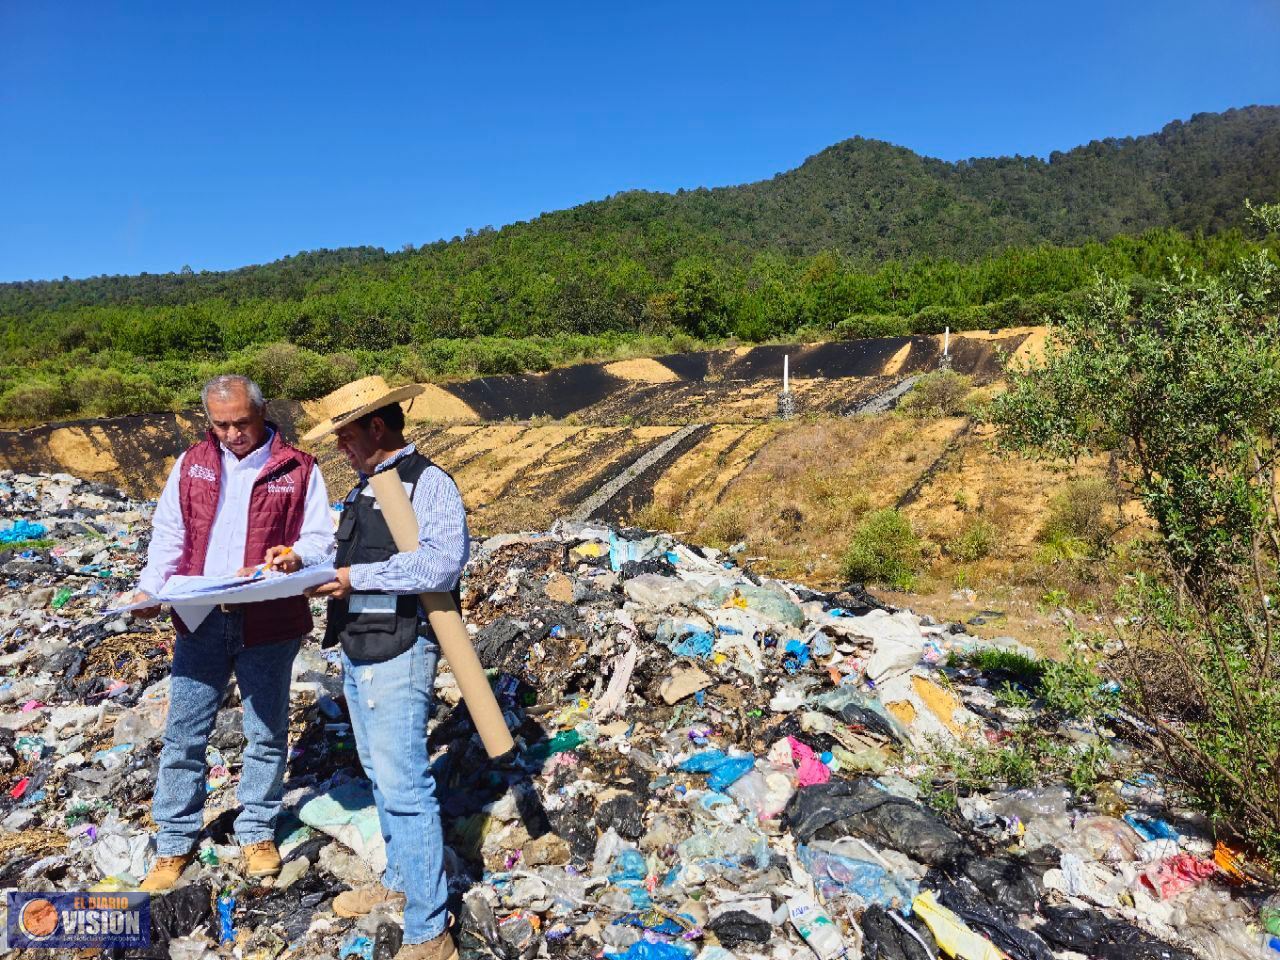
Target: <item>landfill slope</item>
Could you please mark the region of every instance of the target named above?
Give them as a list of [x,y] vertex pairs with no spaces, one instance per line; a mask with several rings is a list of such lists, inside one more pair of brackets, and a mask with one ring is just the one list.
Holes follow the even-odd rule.
[[[712,422],[755,422],[774,417],[784,354],[791,355],[792,388],[805,412],[841,415],[908,375],[936,368],[943,351],[942,336],[921,336],[727,349],[638,360],[582,364],[545,373],[491,377],[425,386],[426,392],[407,409],[411,426],[428,432],[447,424],[468,423],[494,431],[495,444],[509,423],[556,419],[594,426],[624,427]],[[174,458],[204,431],[202,413],[193,410],[176,413],[152,413],[45,425],[24,430],[0,430],[0,469],[70,473],[120,487],[139,497],[157,496]],[[1025,353],[1043,339],[1043,331],[1035,328],[959,334],[952,338],[950,351],[956,369],[987,380],[999,375],[1001,353]],[[283,401],[270,404],[271,417],[291,440],[314,412],[312,405]],[[330,448],[322,448],[322,467],[329,483],[340,486],[346,477],[345,465]],[[595,450],[587,446],[580,451],[589,458]]]
[[[463,613],[518,745],[514,760],[490,763],[445,669],[428,738],[444,816],[448,880],[465,958],[600,957],[634,960],[869,957],[1046,960],[1056,956],[1232,960],[1266,955],[1264,928],[1280,928],[1264,875],[1176,802],[1122,711],[1066,723],[1032,697],[996,696],[1010,675],[983,672],[958,656],[993,647],[1034,657],[1010,638],[994,644],[861,593],[829,592],[758,576],[726,554],[660,534],[593,523],[564,523],[541,533],[506,533],[478,543],[463,580]],[[68,475],[0,475],[0,778],[0,885],[27,890],[119,890],[134,887],[153,858],[149,817],[166,703],[171,626],[104,614],[116,592],[132,587],[145,552],[151,506]],[[294,663],[284,817],[276,834],[286,865],[274,881],[246,879],[230,830],[244,745],[235,688],[220,708],[207,759],[208,806],[198,856],[175,891],[152,899],[153,957],[391,957],[399,943],[401,918],[383,908],[358,922],[335,917],[330,904],[340,890],[374,881],[386,858],[367,781],[358,766],[335,656],[313,640]],[[1084,795],[1059,782],[1011,792],[997,780],[975,787],[943,813],[923,801],[935,785],[928,763],[941,753],[998,744],[1029,721],[1067,752],[1101,748],[1124,760],[1122,778]]]

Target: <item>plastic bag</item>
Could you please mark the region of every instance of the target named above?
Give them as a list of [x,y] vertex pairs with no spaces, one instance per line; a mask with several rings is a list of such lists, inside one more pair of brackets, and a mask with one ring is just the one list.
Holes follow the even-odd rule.
[[1047,922],[1038,928],[1039,935],[1054,945],[1090,956],[1102,957],[1106,960],[1194,960],[1194,953],[1168,945],[1127,922],[1112,919],[1097,911],[1070,907],[1045,906],[1042,910]]
[[91,849],[93,862],[103,877],[127,874],[135,880],[141,880],[145,875],[155,847],[148,833],[135,832],[112,813],[97,830],[97,837]]
[[[1078,821],[1069,839],[1072,845],[1083,859],[1107,862],[1133,862],[1137,857],[1136,848],[1143,840],[1134,829],[1123,821],[1112,817],[1098,816]],[[1063,850],[1069,846],[1064,842]]]
[[929,928],[939,946],[948,956],[964,960],[1005,960],[1004,954],[986,938],[969,929],[957,915],[937,902],[933,891],[923,891],[913,901],[913,910]]
[[905,919],[884,909],[878,905],[872,905],[865,910],[860,920],[864,938],[863,945],[863,960],[935,960],[938,952],[936,942],[925,924],[918,918]]
[[1007,819],[1017,819],[1025,823],[1031,823],[1040,818],[1060,816],[1067,814],[1070,794],[1067,789],[1060,787],[1044,787],[1018,790],[990,800],[991,811],[997,816]]
[[887,908],[900,909],[912,901],[918,891],[918,885],[912,880],[895,876],[881,864],[836,854],[801,844],[797,848],[797,857],[813,879],[817,889],[825,902],[849,894],[857,896],[866,904],[878,904]]
[[854,781],[834,779],[829,782],[798,791],[788,804],[784,819],[799,842],[807,843],[814,839],[836,839],[851,835],[860,836],[878,845],[901,851],[922,862],[933,863],[954,859],[968,849],[964,841],[935,815],[909,800],[894,796],[878,788],[866,778]]
[[710,774],[707,785],[714,791],[722,791],[742,777],[753,768],[756,759],[751,755],[727,755],[721,750],[710,750],[692,756],[678,766],[681,771]]

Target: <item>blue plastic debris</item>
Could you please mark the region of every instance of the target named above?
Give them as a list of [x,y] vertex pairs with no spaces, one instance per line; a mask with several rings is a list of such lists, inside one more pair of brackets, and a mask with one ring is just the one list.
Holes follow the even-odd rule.
[[341,946],[338,954],[339,958],[355,957],[361,960],[373,960],[374,950],[374,940],[368,936],[352,934]]
[[683,762],[678,768],[686,772],[709,773],[708,787],[714,791],[722,791],[747,774],[754,767],[755,759],[753,755],[729,756],[719,750],[710,750],[694,755]]
[[619,852],[613,860],[613,870],[610,876],[610,881],[615,883],[621,880],[643,880],[647,876],[648,868],[644,856],[634,849],[626,849]]
[[1161,840],[1172,840],[1177,841],[1181,835],[1178,830],[1166,821],[1155,818],[1147,818],[1130,813],[1126,813],[1122,818],[1140,835],[1144,841]]
[[606,960],[688,960],[695,955],[693,950],[669,943],[640,940],[630,945],[624,953],[608,952],[604,954]]
[[879,864],[820,850],[802,844],[797,846],[798,859],[813,878],[818,891],[826,901],[842,895],[855,894],[866,903],[876,903],[888,909],[897,909],[904,914],[910,913],[910,904],[919,891],[916,882],[907,879],[896,877]]
[[47,529],[43,524],[36,523],[22,519],[14,521],[8,528],[0,531],[0,543],[12,543],[27,540],[39,539],[45,536]]
[[219,921],[219,938],[222,943],[234,942],[236,938],[236,932],[234,920],[234,913],[236,906],[236,896],[230,892],[225,892],[218,897],[217,905]]
[[789,673],[796,673],[810,662],[810,651],[808,646],[801,641],[793,639],[788,641],[785,647],[782,662],[784,669]]
[[671,648],[672,652],[678,656],[693,657],[701,659],[710,659],[714,646],[714,636],[709,631],[701,631],[690,635],[674,643]]

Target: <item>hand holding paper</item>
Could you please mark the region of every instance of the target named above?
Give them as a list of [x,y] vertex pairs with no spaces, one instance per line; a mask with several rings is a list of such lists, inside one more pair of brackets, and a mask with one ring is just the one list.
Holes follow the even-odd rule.
[[194,630],[215,606],[222,604],[246,604],[301,595],[310,588],[335,580],[337,571],[330,565],[300,569],[296,573],[233,578],[193,576],[174,576],[168,580],[159,595],[105,611],[109,614],[145,609],[162,604],[171,604],[189,630]]

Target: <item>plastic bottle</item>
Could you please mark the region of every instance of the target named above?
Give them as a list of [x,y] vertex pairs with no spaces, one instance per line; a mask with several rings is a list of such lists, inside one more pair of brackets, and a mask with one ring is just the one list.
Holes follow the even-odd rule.
[[820,905],[809,894],[799,894],[788,899],[788,912],[790,921],[820,960],[833,960],[847,955],[847,949],[840,931]]

